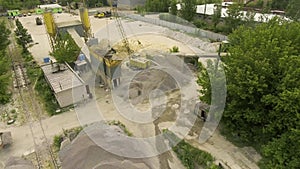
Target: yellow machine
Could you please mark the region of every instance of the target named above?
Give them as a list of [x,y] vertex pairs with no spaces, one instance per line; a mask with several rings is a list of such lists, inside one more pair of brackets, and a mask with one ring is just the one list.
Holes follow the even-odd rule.
[[57,31],[56,30],[56,24],[55,24],[53,16],[51,12],[46,12],[44,13],[43,14],[44,21],[46,28],[47,32],[50,37],[49,39],[50,39],[51,48],[53,49],[54,44]]
[[91,26],[88,14],[88,9],[84,7],[82,8],[80,8],[80,18],[83,25],[83,27],[85,31],[85,38],[87,39],[91,37]]

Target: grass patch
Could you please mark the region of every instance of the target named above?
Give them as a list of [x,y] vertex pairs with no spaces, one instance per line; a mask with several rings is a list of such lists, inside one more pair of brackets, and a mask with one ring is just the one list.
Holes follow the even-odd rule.
[[[165,137],[169,140],[170,144],[173,148],[172,149],[176,154],[177,156],[181,161],[184,166],[188,169],[204,168],[213,169],[218,169],[219,167],[213,163],[214,159],[211,154],[208,153],[204,151],[198,149],[192,146],[188,143],[183,140],[180,141],[180,138],[179,138],[172,132],[164,128],[163,132]],[[176,144],[175,146],[173,145]]]
[[76,127],[71,129],[63,130],[63,133],[58,135],[55,135],[53,139],[53,147],[55,152],[58,152],[60,150],[61,144],[64,140],[68,138],[69,140],[70,138],[70,141],[74,140],[83,129],[83,127],[79,126],[81,127]]
[[62,112],[63,111],[57,112],[56,111],[59,107],[59,106],[53,93],[53,92],[47,82],[45,78],[44,77],[43,73],[41,73],[38,78],[36,82],[35,88],[39,96],[42,100],[45,106],[46,111],[47,111],[50,116],[58,114]]

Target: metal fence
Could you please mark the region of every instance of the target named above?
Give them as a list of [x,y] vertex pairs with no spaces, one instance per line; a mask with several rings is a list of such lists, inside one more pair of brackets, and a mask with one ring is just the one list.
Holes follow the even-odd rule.
[[220,34],[208,31],[201,29],[183,25],[166,21],[154,18],[144,17],[140,15],[136,14],[130,14],[120,13],[120,15],[128,18],[140,21],[149,23],[160,26],[167,27],[167,28],[180,31],[198,36],[202,38],[205,38],[216,41],[220,41],[227,40],[227,36]]

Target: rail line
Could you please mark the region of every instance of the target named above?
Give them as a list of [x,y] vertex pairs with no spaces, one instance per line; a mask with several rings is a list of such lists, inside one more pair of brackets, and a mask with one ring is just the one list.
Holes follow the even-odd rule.
[[[28,123],[31,134],[33,140],[34,148],[35,149],[34,154],[37,164],[38,169],[42,169],[42,153],[39,149],[34,131],[33,130],[34,117],[37,117],[39,126],[42,132],[42,138],[45,142],[47,147],[47,151],[50,157],[52,165],[55,169],[59,168],[57,163],[53,152],[51,148],[51,145],[48,140],[43,126],[41,116],[42,118],[42,110],[38,103],[35,101],[36,99],[34,91],[32,86],[27,76],[26,71],[25,63],[21,55],[16,51],[17,47],[16,43],[13,32],[10,37],[11,45],[10,43],[8,52],[10,56],[11,61],[15,79],[14,83],[14,87],[17,88],[22,104],[22,108],[25,113],[26,120]],[[7,22],[9,23],[10,30],[13,30],[13,24],[11,20]]]

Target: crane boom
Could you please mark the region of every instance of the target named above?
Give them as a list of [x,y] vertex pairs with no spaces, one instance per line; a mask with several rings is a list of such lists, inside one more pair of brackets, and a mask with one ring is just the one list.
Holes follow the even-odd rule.
[[111,6],[113,14],[115,17],[116,23],[119,31],[121,35],[122,41],[122,42],[124,45],[126,49],[128,54],[130,55],[132,52],[131,48],[130,50],[129,42],[127,37],[123,26],[120,18],[118,14],[117,7],[117,2],[118,1],[114,0],[113,4],[111,1]]

